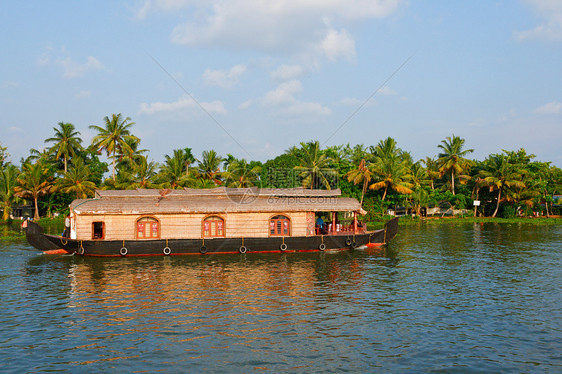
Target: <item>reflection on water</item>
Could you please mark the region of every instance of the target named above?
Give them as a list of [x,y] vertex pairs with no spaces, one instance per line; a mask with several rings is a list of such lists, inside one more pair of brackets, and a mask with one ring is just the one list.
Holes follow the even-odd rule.
[[180,372],[205,370],[212,372],[247,372],[259,370],[301,372],[446,371],[545,372],[562,368],[560,272],[562,243],[560,227],[464,224],[435,226],[423,225],[405,228],[386,251],[264,255],[237,255],[102,259],[73,256],[46,256],[33,253],[25,243],[0,246],[0,294],[4,311],[0,316],[0,358],[12,372],[77,371],[147,371]]

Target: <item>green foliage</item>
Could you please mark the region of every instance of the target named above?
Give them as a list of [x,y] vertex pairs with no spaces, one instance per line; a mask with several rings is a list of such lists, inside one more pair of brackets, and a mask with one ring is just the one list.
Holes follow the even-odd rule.
[[[534,162],[535,156],[522,149],[490,155],[485,161],[468,160],[464,157],[473,150],[464,148],[464,140],[454,135],[445,139],[438,146],[439,154],[419,161],[413,160],[410,154],[397,147],[396,141],[390,137],[381,140],[375,145],[332,145],[323,149],[318,141],[302,142],[278,156],[263,163],[253,160],[238,159],[229,153],[224,159],[214,150],[204,151],[201,160],[196,160],[189,148],[177,149],[160,164],[148,160],[144,150],[140,149],[140,139],[130,134],[131,120],[115,114],[104,118],[104,127],[90,126],[99,132],[94,138],[90,148],[84,149],[73,125],[62,122],[54,130],[55,136],[45,140],[52,143],[50,148],[42,151],[31,149],[29,157],[22,161],[22,168],[25,176],[16,187],[15,178],[21,173],[18,168],[6,162],[7,148],[0,146],[0,202],[8,213],[11,205],[20,195],[37,202],[42,213],[48,214],[64,210],[75,196],[92,196],[94,188],[124,189],[133,188],[210,188],[219,185],[238,187],[257,185],[261,187],[290,188],[304,186],[308,188],[340,188],[343,196],[363,200],[362,206],[367,212],[366,220],[379,220],[391,209],[399,207],[411,208],[419,214],[421,208],[442,204],[459,209],[472,209],[472,200],[479,200],[478,215],[509,217],[517,215],[529,216],[538,211],[546,215],[559,214],[561,209],[551,196],[562,194],[562,170],[548,162]],[[37,189],[23,187],[39,176],[30,174],[29,165],[41,165],[42,182],[48,182],[40,191],[25,193]],[[112,178],[104,180],[104,174],[108,172],[108,163],[100,161],[99,155],[104,150],[112,161]],[[50,188],[56,178],[57,190]],[[85,186],[85,192],[79,192],[79,186]]]
[[471,176],[462,173],[468,172],[475,163],[463,157],[470,153],[471,153],[475,150],[471,149],[463,150],[464,146],[465,140],[454,135],[452,137],[448,137],[437,146],[443,151],[438,154],[438,160],[439,170],[442,175],[450,176],[450,189],[454,196],[455,192],[455,180],[458,179],[461,183],[465,183]]
[[104,117],[104,127],[93,125],[89,127],[95,130],[99,133],[92,140],[92,148],[99,152],[105,150],[107,154],[112,160],[112,172],[113,180],[116,181],[116,160],[118,154],[123,155],[131,156],[135,153],[132,144],[137,144],[141,140],[130,134],[130,129],[135,123],[131,121],[130,117],[123,118],[120,112],[119,114],[112,114],[111,117]]
[[76,152],[83,149],[81,144],[82,140],[77,136],[81,133],[75,131],[75,126],[69,123],[59,122],[59,128],[52,128],[55,132],[55,136],[51,138],[46,139],[44,143],[51,142],[55,143],[48,150],[49,154],[53,156],[55,160],[63,159],[64,165],[64,171],[66,174],[67,170],[68,160],[72,157],[76,156]]
[[502,205],[502,210],[501,210],[499,215],[504,218],[512,218],[516,217],[517,214],[516,209],[513,205]]

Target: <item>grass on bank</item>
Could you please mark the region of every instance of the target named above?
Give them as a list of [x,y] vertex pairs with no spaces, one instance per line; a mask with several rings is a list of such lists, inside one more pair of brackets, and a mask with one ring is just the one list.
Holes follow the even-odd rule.
[[[558,216],[554,217],[521,217],[515,218],[481,217],[466,216],[446,217],[433,217],[401,216],[399,220],[399,226],[412,225],[421,223],[426,224],[449,224],[472,223],[481,223],[520,224],[543,225],[553,225],[562,224],[562,217]],[[384,223],[394,217],[390,216],[385,216],[381,218],[367,223],[368,230],[380,229]]]
[[[25,233],[22,227],[23,220],[16,219],[14,220],[0,220],[0,240],[8,240],[25,239]],[[59,232],[61,233],[64,228],[64,216],[58,216],[60,217],[49,218],[45,217],[40,219],[36,222],[44,228],[47,233]]]

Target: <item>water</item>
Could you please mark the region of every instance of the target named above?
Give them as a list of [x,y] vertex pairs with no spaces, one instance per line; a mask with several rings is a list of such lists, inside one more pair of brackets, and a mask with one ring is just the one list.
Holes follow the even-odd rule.
[[74,256],[50,256],[38,254],[23,242],[0,242],[0,372],[167,372],[371,372],[562,372],[562,226],[456,224],[404,227],[386,251],[299,254],[97,259]]

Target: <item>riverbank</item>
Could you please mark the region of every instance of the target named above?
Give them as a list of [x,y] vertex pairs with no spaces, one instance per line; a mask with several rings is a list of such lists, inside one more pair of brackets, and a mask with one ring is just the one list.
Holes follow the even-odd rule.
[[[14,219],[16,220],[0,220],[0,240],[16,240],[25,239],[25,233],[22,227],[23,220]],[[44,228],[46,232],[51,233],[61,233],[64,228],[64,216],[58,216],[60,217],[49,218],[45,217],[38,220],[37,223]]]
[[[487,217],[422,217],[402,216],[399,221],[399,226],[413,225],[421,223],[428,224],[454,224],[471,222],[474,223],[479,223],[520,224],[543,225],[557,225],[562,224],[562,216],[540,217],[525,217],[509,218]],[[386,216],[378,220],[367,223],[367,228],[371,230],[380,228],[391,216]]]

